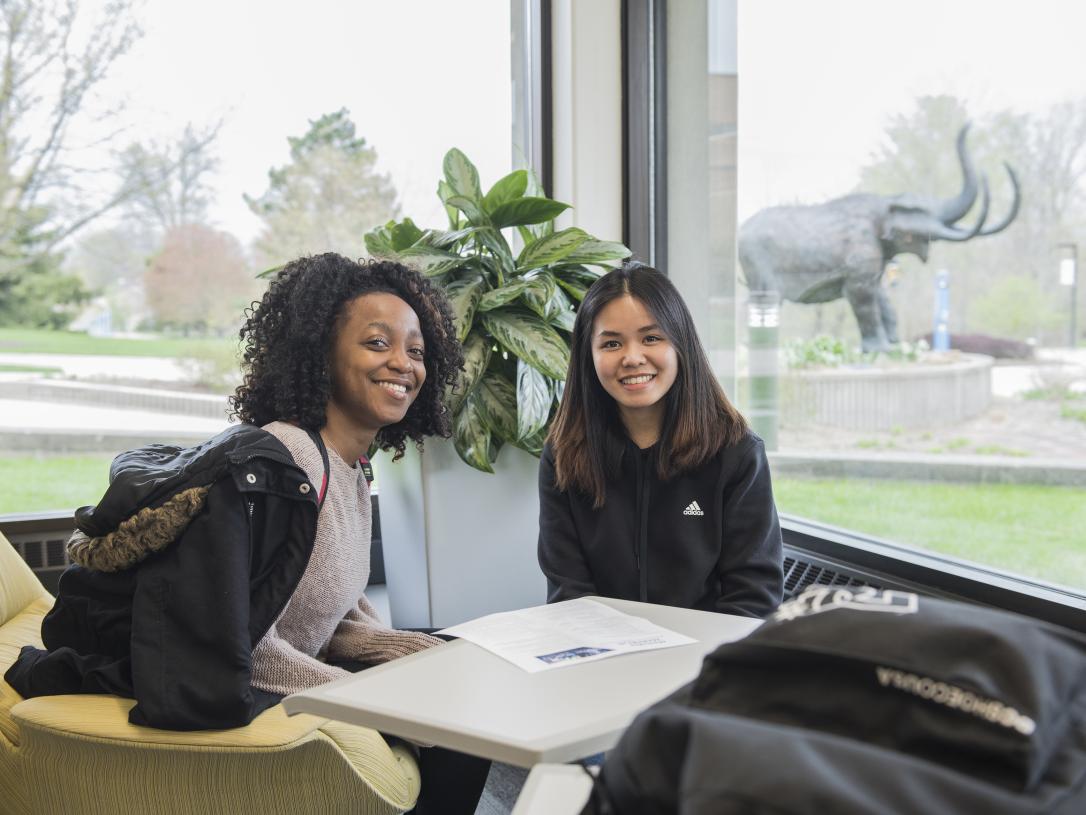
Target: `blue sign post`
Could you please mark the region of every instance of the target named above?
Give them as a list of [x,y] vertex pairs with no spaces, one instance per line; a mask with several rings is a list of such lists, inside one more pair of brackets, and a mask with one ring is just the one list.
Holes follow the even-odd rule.
[[932,348],[936,351],[948,351],[950,347],[949,324],[949,272],[945,269],[940,269],[936,275],[935,302],[935,310]]

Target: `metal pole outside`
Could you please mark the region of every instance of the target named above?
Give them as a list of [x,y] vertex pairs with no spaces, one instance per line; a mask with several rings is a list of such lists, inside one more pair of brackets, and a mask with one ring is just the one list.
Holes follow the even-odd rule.
[[1077,244],[1071,244],[1071,256],[1074,272],[1070,289],[1070,339],[1069,346],[1072,350],[1077,347]]
[[767,450],[776,451],[778,442],[779,408],[779,382],[778,359],[779,334],[780,296],[777,291],[750,291],[749,295],[748,312],[750,406],[749,417],[752,428],[763,440]]
[[1070,291],[1069,339],[1069,347],[1073,349],[1077,347],[1077,244],[1073,242],[1067,242],[1057,245],[1060,252],[1059,271],[1060,283],[1069,287]]

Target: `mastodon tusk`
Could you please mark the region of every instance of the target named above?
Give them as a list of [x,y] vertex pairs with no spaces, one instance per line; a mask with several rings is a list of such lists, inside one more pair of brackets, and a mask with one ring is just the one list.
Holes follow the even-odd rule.
[[935,217],[945,225],[951,226],[968,212],[976,200],[978,184],[976,171],[967,149],[966,138],[971,124],[966,123],[961,129],[957,138],[957,151],[963,175],[963,184],[962,189],[958,195],[939,204],[934,211]]
[[981,231],[978,234],[982,236],[995,234],[1007,228],[1014,220],[1019,210],[1021,200],[1019,184],[1016,175],[1011,167],[1008,163],[1004,162],[1004,165],[1010,178],[1014,193],[1014,197],[1011,208],[1005,217],[997,224]]
[[944,224],[940,224],[931,231],[931,238],[952,241],[966,241],[980,234],[985,220],[988,214],[990,203],[990,196],[986,177],[982,177],[980,184],[982,201],[979,215],[973,227],[968,230],[963,230]]

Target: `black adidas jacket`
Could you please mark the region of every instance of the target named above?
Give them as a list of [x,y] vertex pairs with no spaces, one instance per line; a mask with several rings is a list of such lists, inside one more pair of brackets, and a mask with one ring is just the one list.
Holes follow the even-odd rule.
[[737,444],[723,449],[700,468],[661,483],[655,471],[656,446],[641,451],[628,439],[622,451],[620,477],[607,483],[605,505],[596,510],[589,496],[576,490],[561,493],[555,485],[553,450],[547,444],[540,465],[539,563],[548,580],[548,601],[554,602],[591,594],[762,618],[778,606],[782,596],[782,540],[772,493],[769,468],[762,440],[751,432]]

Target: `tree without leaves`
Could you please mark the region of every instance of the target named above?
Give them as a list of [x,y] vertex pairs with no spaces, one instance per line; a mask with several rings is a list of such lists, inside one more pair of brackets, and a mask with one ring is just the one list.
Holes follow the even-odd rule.
[[127,195],[124,207],[135,218],[163,233],[181,225],[205,221],[212,193],[207,184],[208,177],[219,164],[211,150],[222,123],[198,131],[190,122],[178,139],[168,144],[138,143],[130,145],[121,155],[121,170]]
[[160,237],[137,222],[127,222],[119,225],[82,234],[65,254],[64,268],[79,277],[91,291],[108,293],[113,290],[135,288],[142,290],[142,281],[148,261],[158,248]]
[[336,251],[352,257],[363,252],[363,235],[370,229],[399,215],[395,191],[388,176],[376,171],[376,151],[359,136],[345,108],[310,122],[310,128],[304,136],[289,138],[291,161],[284,166],[270,170],[268,189],[258,198],[244,197],[250,209],[264,221],[264,228],[254,244],[260,263],[265,268],[277,265],[304,254]]
[[90,113],[92,92],[100,85],[117,60],[127,52],[141,31],[132,16],[130,4],[124,0],[108,3],[96,16],[84,19],[75,0],[6,0],[0,4],[0,202],[5,214],[46,210],[49,214],[37,227],[47,250],[124,199],[119,193],[102,200],[92,194],[86,181],[89,171],[70,164],[70,130],[74,122]]
[[[0,322],[63,324],[73,305],[87,296],[74,277],[60,274],[56,248],[62,240],[120,203],[123,193],[102,196],[94,192],[100,185],[90,181],[91,171],[72,162],[71,127],[94,109],[92,94],[139,34],[127,0],[112,2],[95,15],[81,14],[77,0],[4,0],[0,5]],[[108,112],[93,110],[101,119],[109,119]]]
[[147,228],[141,222],[131,219],[118,225],[81,234],[66,253],[64,259],[64,269],[77,276],[92,292],[105,298],[109,306],[114,326],[124,326],[130,330],[136,328],[147,312],[143,281],[148,262],[158,247],[160,236]]

